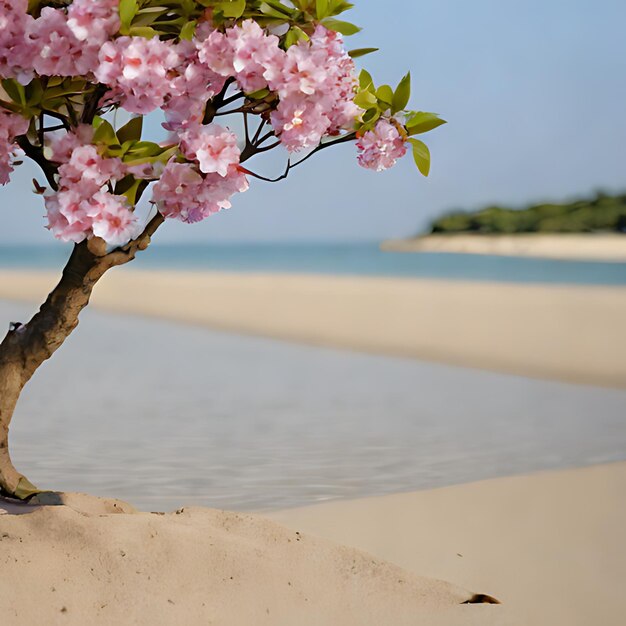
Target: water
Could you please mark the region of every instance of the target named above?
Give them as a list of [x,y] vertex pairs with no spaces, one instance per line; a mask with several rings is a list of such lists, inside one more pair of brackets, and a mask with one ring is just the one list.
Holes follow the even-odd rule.
[[[338,244],[316,244],[310,243],[288,244],[223,244],[169,245],[156,242],[146,253],[140,254],[133,264],[135,268],[149,269],[212,270],[271,272],[286,272],[411,277],[446,279],[492,281],[620,285],[626,285],[626,263],[585,262],[497,256],[433,253],[400,254],[380,251],[376,243]],[[54,244],[49,246],[0,246],[0,267],[61,268],[69,253],[69,247]]]
[[[240,510],[262,510],[310,504],[324,500],[388,494],[505,475],[626,459],[626,391],[569,385],[401,359],[351,353],[182,327],[167,322],[102,314],[87,309],[77,332],[35,375],[19,403],[11,433],[14,460],[38,486],[120,497],[146,510],[170,510],[190,504]],[[24,319],[30,306],[0,302],[0,320]]]

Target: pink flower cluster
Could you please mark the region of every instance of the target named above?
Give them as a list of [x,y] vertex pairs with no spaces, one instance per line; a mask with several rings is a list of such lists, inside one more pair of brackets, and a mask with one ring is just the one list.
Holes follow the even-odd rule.
[[25,36],[27,28],[34,20],[27,12],[28,0],[0,0],[0,77],[7,78],[17,78],[22,84],[27,84],[33,76],[32,61],[33,52],[30,45]]
[[119,180],[125,173],[123,163],[118,159],[104,158],[99,153],[96,146],[81,142],[88,134],[83,126],[79,135],[68,134],[53,142],[51,149],[54,161],[64,159],[59,169],[59,191],[45,198],[48,220],[48,227],[55,237],[64,241],[79,242],[92,237],[101,237],[108,244],[115,247],[126,244],[141,233],[141,226],[124,196],[115,196],[107,190],[106,185],[114,180]]
[[12,161],[16,151],[15,138],[26,133],[29,127],[29,121],[20,115],[12,113],[0,108],[0,184],[4,185],[9,182],[10,175],[13,170]]
[[28,21],[24,35],[32,55],[32,66],[39,75],[50,76],[84,76],[95,72],[99,63],[98,56],[101,46],[119,29],[118,0],[74,0],[66,10],[43,7],[39,18]]
[[380,171],[390,168],[395,164],[397,160],[405,155],[407,151],[404,138],[400,134],[396,126],[385,120],[380,120],[374,129],[365,133],[357,142],[357,147],[359,151],[358,160],[359,164],[365,168]]
[[174,71],[174,77],[171,81],[169,93],[162,108],[167,120],[163,125],[167,130],[176,131],[191,125],[197,126],[202,123],[206,103],[222,90],[226,80],[224,76],[217,74],[199,60],[197,47],[190,41],[183,41],[178,44],[177,51],[179,58],[179,64]]
[[279,47],[279,38],[273,35],[268,35],[254,20],[246,20],[241,25],[228,29],[225,34],[215,31],[211,32],[205,40],[198,42],[199,60],[204,63],[219,75],[226,77],[232,76],[236,78],[239,85],[247,93],[252,93],[268,86],[268,82],[265,73],[283,62],[284,53]]
[[181,59],[174,45],[156,38],[130,37],[125,36],[107,42],[101,47],[99,55],[99,65],[95,72],[96,80],[111,87],[112,92],[107,99],[119,101],[126,110],[133,113],[146,114],[164,105],[166,98],[170,95],[172,88],[170,72],[180,64]]
[[237,145],[237,136],[230,131],[216,124],[209,125],[192,127],[179,134],[180,146],[183,153],[189,160],[194,160],[198,162],[200,171],[207,174],[216,173],[223,177],[227,176],[231,166],[239,165],[240,151]]
[[225,34],[214,31],[196,42],[199,61],[223,77],[234,77],[243,91],[249,93],[267,88],[278,93],[280,100],[277,110],[272,113],[272,125],[289,151],[295,151],[317,145],[325,134],[336,134],[341,128],[350,128],[361,111],[353,102],[356,86],[354,63],[345,50],[340,35],[319,25],[309,42],[302,41],[285,51],[280,48],[278,37],[267,34],[254,20],[245,20],[242,25],[229,28]]
[[168,163],[160,179],[154,186],[152,201],[156,204],[160,213],[167,218],[174,218],[187,223],[193,223],[198,222],[222,209],[231,208],[230,197],[236,193],[246,191],[249,185],[244,172],[237,165],[230,165],[226,177],[216,173],[201,175],[192,164],[173,162]]
[[180,163],[173,161],[167,164],[154,188],[152,200],[157,206],[162,215],[189,223],[195,223],[222,209],[231,207],[230,199],[235,193],[247,191],[249,185],[244,170],[239,167],[240,155],[236,134],[216,124],[189,126],[179,134],[181,152],[189,160],[196,163]]
[[270,87],[280,95],[280,102],[276,111],[272,113],[272,123],[281,140],[288,150],[293,151],[316,146],[325,135],[338,133],[340,129],[350,129],[362,111],[353,101],[355,95],[356,81],[354,63],[344,49],[340,35],[319,25],[309,42],[302,41],[286,50],[284,63],[278,72],[274,71],[270,76]]

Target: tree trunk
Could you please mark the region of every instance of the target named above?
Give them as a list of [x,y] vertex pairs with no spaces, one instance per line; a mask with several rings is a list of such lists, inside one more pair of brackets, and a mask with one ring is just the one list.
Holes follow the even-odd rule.
[[149,245],[150,237],[162,222],[161,216],[157,214],[140,237],[123,248],[107,253],[103,241],[96,239],[76,245],[64,270],[60,281],[35,316],[27,324],[13,324],[0,346],[0,494],[24,499],[39,491],[21,474],[14,467],[9,454],[9,427],[14,410],[22,390],[40,365],[54,353],[77,326],[79,314],[88,303],[94,286],[107,270],[115,266],[124,264],[135,258],[136,251],[145,249]]

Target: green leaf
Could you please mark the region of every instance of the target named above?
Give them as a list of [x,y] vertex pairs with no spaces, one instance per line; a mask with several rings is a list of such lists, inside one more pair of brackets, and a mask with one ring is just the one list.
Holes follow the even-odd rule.
[[159,35],[158,31],[151,27],[144,27],[134,26],[129,29],[128,33],[130,36],[134,36],[143,37],[147,39],[151,39]]
[[329,0],[329,15],[338,15],[354,7],[354,4],[347,2],[343,0]]
[[270,90],[266,88],[260,90],[247,94],[246,93],[246,97],[252,100],[261,100],[268,96],[270,94]]
[[411,77],[410,72],[402,78],[395,92],[393,98],[393,113],[404,110],[408,104],[411,93]]
[[410,138],[407,140],[413,145],[413,156],[416,164],[420,172],[426,177],[429,175],[431,162],[430,152],[427,146],[421,140]]
[[360,73],[359,78],[359,84],[361,89],[364,90],[370,89],[371,86],[372,90],[374,85],[372,77],[367,70],[363,69]]
[[422,112],[415,112],[409,119],[406,124],[406,128],[410,135],[414,135],[428,132],[448,122],[438,117],[436,113]]
[[361,91],[355,96],[354,100],[355,104],[361,108],[366,110],[372,108],[377,107],[378,103],[377,97],[369,91]]
[[143,116],[139,116],[133,118],[126,124],[119,129],[116,134],[120,144],[122,144],[127,141],[139,141],[141,137],[143,125]]
[[358,58],[378,51],[380,48],[358,48],[360,49],[355,49],[348,52],[349,56],[354,59],[354,58]]
[[14,102],[23,106],[26,106],[26,94],[24,86],[17,81],[13,79],[6,79],[1,81],[1,84],[4,90],[11,99]]
[[34,79],[25,89],[25,95],[27,102],[29,106],[36,106],[40,104],[42,100],[44,93],[44,89],[42,84],[39,79]]
[[386,108],[391,107],[393,101],[394,93],[392,89],[389,85],[382,85],[377,89],[376,93],[377,99],[387,106]]
[[137,0],[120,0],[119,5],[119,11],[121,27],[119,31],[123,34],[127,34],[133,20],[139,9],[138,2]]
[[377,108],[372,108],[367,111],[363,116],[363,124],[359,128],[360,135],[368,131],[373,129],[383,113]]
[[297,44],[300,41],[308,41],[309,37],[302,29],[297,26],[293,26],[287,33],[285,37],[285,46],[287,49],[293,45]]
[[237,19],[242,16],[246,8],[246,0],[230,0],[228,1],[218,2],[215,7],[223,12],[224,17]]
[[261,5],[259,10],[266,14],[279,19],[284,20],[292,18],[296,12],[291,8],[284,5],[277,0],[265,0]]
[[140,186],[144,181],[140,179],[133,179],[131,186],[121,192],[119,192],[115,195],[122,195],[126,197],[130,205],[133,206],[137,203],[137,193]]
[[107,145],[113,145],[118,143],[117,137],[113,126],[107,121],[97,116],[94,120],[94,128],[96,128],[93,139],[93,143],[97,144],[100,143]]
[[180,34],[180,39],[189,41],[192,40],[196,30],[197,22],[195,19],[186,23],[182,28]]
[[167,13],[169,9],[160,7],[148,7],[138,11],[132,21],[133,26],[150,26],[154,22]]
[[329,29],[340,33],[346,36],[354,35],[362,30],[362,29],[351,23],[334,19],[335,18],[326,18],[321,22],[325,27]]
[[321,20],[329,15],[328,11],[329,9],[329,5],[328,0],[316,0],[316,12],[317,18]]

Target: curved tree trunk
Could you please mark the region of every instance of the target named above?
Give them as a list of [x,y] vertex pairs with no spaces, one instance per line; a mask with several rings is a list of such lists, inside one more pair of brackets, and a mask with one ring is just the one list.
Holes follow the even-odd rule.
[[9,427],[20,393],[40,365],[54,353],[77,326],[79,314],[88,303],[94,286],[107,270],[115,266],[124,264],[135,258],[136,251],[145,249],[149,245],[150,237],[162,222],[162,217],[158,215],[150,223],[142,235],[124,248],[107,253],[101,240],[93,240],[76,245],[64,270],[60,281],[35,316],[27,324],[13,324],[0,346],[0,493],[24,499],[39,491],[13,466],[9,452]]

